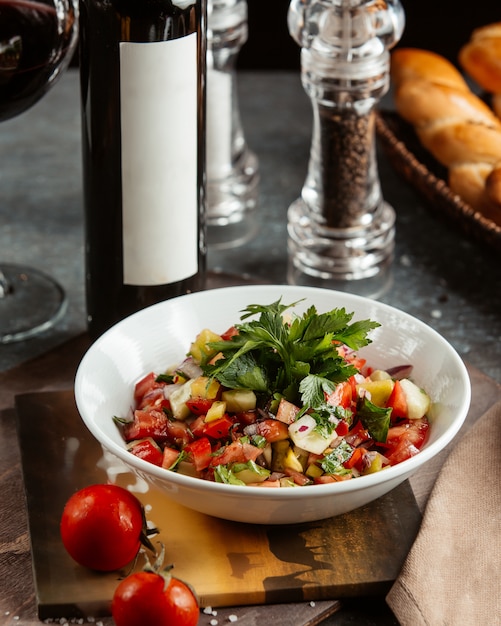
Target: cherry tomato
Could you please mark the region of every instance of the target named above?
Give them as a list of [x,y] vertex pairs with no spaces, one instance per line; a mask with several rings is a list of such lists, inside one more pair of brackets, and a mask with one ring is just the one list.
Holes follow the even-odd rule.
[[122,568],[134,559],[145,536],[145,528],[143,508],[139,500],[131,493],[125,489],[115,485],[97,484],[83,488],[71,496],[64,507],[60,524],[60,531],[63,544],[70,556],[79,564],[98,571],[112,571]]
[[200,613],[197,599],[188,585],[176,578],[170,577],[166,580],[160,573],[146,571],[140,571],[127,576],[116,588],[112,601],[112,615],[116,626],[196,626],[199,620]]

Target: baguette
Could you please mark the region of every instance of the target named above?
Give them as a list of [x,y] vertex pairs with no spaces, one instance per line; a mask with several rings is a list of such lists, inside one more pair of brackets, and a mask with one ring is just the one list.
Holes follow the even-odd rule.
[[448,169],[448,182],[450,188],[474,209],[480,211],[489,218],[501,224],[501,121],[486,103],[472,92],[458,69],[444,57],[429,51],[413,48],[401,48],[393,51],[391,59],[391,79],[394,89],[395,106],[399,115],[413,126],[422,145],[443,165]]
[[484,91],[492,95],[492,106],[497,115],[501,118],[501,21],[475,29],[472,33],[469,41],[459,50],[458,60],[461,67]]

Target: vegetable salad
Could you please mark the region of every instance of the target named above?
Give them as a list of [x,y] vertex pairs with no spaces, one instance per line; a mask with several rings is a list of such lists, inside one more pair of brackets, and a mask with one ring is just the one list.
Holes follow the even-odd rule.
[[412,365],[403,365],[388,371],[375,369],[358,356],[358,350],[371,342],[370,332],[380,325],[370,320],[352,321],[353,314],[339,308],[320,314],[312,305],[300,316],[289,311],[298,303],[286,305],[279,300],[269,305],[250,305],[242,311],[241,321],[221,334],[204,328],[194,340],[185,359],[179,364],[163,373],[149,372],[135,386],[133,416],[114,418],[132,454],[169,470],[221,483],[267,487],[293,487],[341,481],[383,470],[418,453],[426,439],[429,428],[427,415],[430,405],[429,395],[412,381]]

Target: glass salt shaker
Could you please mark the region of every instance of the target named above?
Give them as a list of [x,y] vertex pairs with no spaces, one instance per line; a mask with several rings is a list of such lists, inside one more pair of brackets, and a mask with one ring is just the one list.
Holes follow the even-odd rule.
[[290,34],[301,47],[301,76],[303,87],[312,101],[313,113],[313,131],[307,175],[300,197],[288,209],[289,283],[347,290],[371,297],[379,296],[389,287],[394,246],[395,211],[382,197],[376,157],[375,106],[389,88],[389,50],[401,37],[405,22],[404,12],[398,0],[292,0],[289,7],[288,24]]
[[257,227],[256,214],[259,179],[258,160],[246,143],[240,117],[237,94],[236,63],[238,53],[248,37],[247,0],[208,0],[207,59],[207,134],[206,139],[207,161],[207,245],[218,248],[228,248],[243,244],[256,234]]

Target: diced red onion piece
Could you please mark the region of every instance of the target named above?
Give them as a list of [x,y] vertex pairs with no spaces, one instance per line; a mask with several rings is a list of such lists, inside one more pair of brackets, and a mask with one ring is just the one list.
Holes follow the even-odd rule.
[[171,385],[166,385],[163,387],[163,391],[165,399],[169,399],[172,394],[182,386],[181,384],[169,384]]
[[181,371],[188,378],[192,379],[202,375],[203,372],[200,366],[194,361],[192,357],[188,357],[178,366],[177,370]]
[[407,378],[411,375],[413,367],[412,365],[399,365],[386,370],[387,372],[392,378],[400,380],[406,378]]

